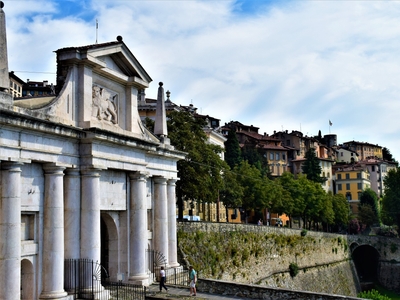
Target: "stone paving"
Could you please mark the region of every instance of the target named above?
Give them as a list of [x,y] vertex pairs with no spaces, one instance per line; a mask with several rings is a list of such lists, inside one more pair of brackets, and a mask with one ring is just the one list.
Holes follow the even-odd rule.
[[171,286],[171,287],[167,285],[168,291],[163,290],[161,293],[159,290],[159,284],[154,284],[149,287],[149,291],[146,297],[148,299],[172,299],[191,300],[196,299],[200,300],[209,299],[216,300],[239,299],[246,299],[248,298],[243,298],[230,296],[226,296],[206,293],[202,292],[197,292],[196,296],[189,296],[189,288]]

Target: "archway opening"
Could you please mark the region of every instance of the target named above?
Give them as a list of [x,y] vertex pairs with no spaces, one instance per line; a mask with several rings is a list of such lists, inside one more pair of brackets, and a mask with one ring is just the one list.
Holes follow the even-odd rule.
[[369,245],[361,245],[363,246],[356,247],[353,252],[352,255],[356,268],[360,282],[373,282],[377,281],[378,277],[379,252],[373,247]]
[[35,299],[34,292],[34,274],[32,262],[26,259],[21,260],[21,299],[27,299],[25,300]]
[[117,280],[118,276],[119,269],[118,265],[119,259],[119,253],[118,240],[119,236],[118,232],[117,227],[114,220],[109,213],[102,213],[101,216],[101,264],[107,273],[111,280]]

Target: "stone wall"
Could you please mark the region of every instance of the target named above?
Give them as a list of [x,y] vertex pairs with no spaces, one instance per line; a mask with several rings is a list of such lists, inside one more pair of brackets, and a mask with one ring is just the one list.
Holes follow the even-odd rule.
[[336,295],[331,295],[323,293],[317,293],[284,289],[278,288],[264,287],[253,285],[240,284],[216,280],[198,279],[198,290],[200,291],[227,296],[245,297],[252,299],[288,300],[290,299],[297,300],[333,300],[337,299],[343,300],[360,299],[355,297]]
[[[198,269],[200,278],[215,279],[234,283],[273,287],[350,296],[355,296],[361,290],[351,258],[350,251],[345,237],[334,234],[308,231],[305,236],[301,235],[302,230],[242,224],[225,224],[184,222],[178,225],[178,244],[185,258]],[[296,276],[291,276],[289,266],[294,264],[298,269]]]

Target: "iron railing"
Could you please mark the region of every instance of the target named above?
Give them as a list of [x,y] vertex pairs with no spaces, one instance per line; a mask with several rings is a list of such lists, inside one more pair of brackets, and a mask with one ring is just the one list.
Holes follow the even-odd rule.
[[133,299],[144,300],[146,293],[146,287],[139,285],[130,284],[119,282],[111,282],[107,272],[99,263],[88,259],[65,259],[64,278],[64,287],[68,294],[73,295],[75,299],[96,299],[109,300],[113,299],[128,300]]

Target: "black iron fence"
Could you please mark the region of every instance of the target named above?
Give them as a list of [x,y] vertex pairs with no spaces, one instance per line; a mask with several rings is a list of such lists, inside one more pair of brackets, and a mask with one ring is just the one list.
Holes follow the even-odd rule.
[[146,293],[146,287],[139,285],[128,284],[120,282],[110,282],[107,271],[98,263],[88,259],[65,259],[64,274],[64,287],[68,294],[73,295],[75,299],[101,299],[105,300],[114,299],[119,299],[124,300],[133,299],[144,300]]

